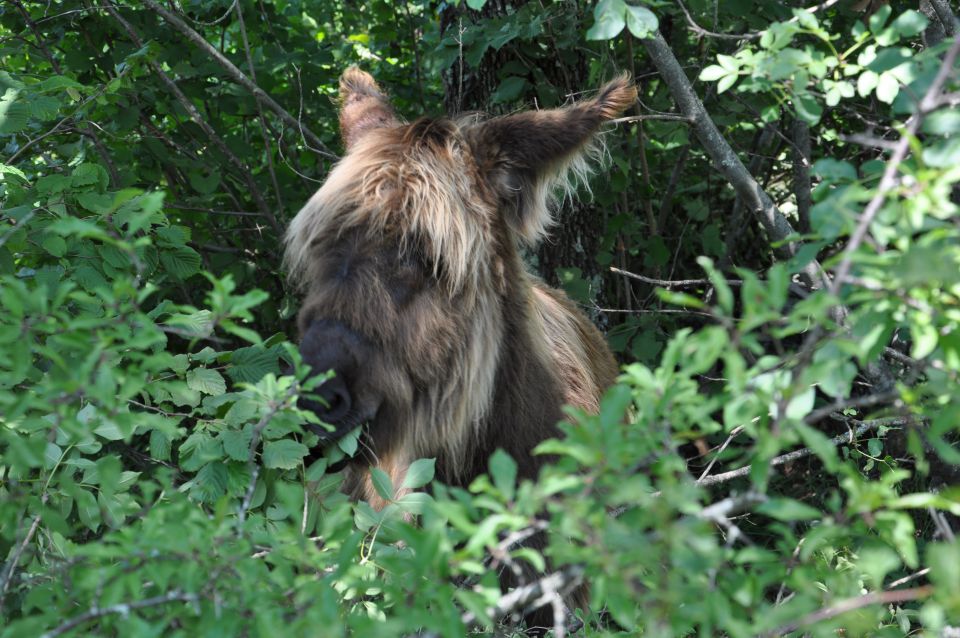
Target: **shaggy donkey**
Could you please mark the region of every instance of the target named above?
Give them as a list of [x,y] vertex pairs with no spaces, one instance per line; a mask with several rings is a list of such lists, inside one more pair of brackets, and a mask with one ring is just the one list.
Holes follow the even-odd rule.
[[522,477],[534,477],[544,460],[531,453],[536,444],[556,434],[563,403],[596,412],[601,393],[614,379],[618,368],[600,333],[563,293],[547,286],[525,269],[517,247],[537,243],[551,226],[550,196],[586,172],[585,154],[597,129],[635,103],[636,90],[625,75],[609,83],[592,99],[561,109],[528,112],[492,119],[420,119],[408,124],[400,121],[371,75],[351,67],[340,78],[340,128],[347,153],[292,222],[286,237],[286,265],[306,297],[298,318],[303,359],[316,371],[334,370],[335,376],[316,391],[324,401],[306,404],[335,431],[316,430],[330,441],[363,424],[362,456],[347,466],[346,491],[381,508],[385,503],[372,486],[368,466],[384,469],[397,487],[412,460],[434,456],[439,480],[464,487],[485,470],[488,457],[498,446],[514,456]]

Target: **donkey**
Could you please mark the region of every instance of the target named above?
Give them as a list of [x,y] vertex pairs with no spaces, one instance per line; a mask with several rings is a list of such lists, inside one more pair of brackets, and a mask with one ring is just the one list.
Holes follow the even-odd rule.
[[408,124],[401,121],[370,74],[349,67],[340,78],[340,130],[347,153],[292,222],[286,236],[285,261],[292,280],[306,295],[298,316],[301,358],[317,372],[333,370],[335,374],[315,391],[321,400],[300,402],[334,429],[314,428],[323,440],[334,440],[362,424],[361,455],[347,464],[344,490],[380,509],[387,504],[374,488],[368,467],[380,467],[399,487],[412,460],[435,457],[437,478],[450,485],[465,486],[485,470],[488,458],[499,447],[514,456],[520,477],[534,478],[545,460],[531,452],[540,441],[556,436],[563,403],[596,413],[602,392],[614,381],[618,367],[601,334],[562,292],[549,287],[526,270],[519,251],[542,240],[552,222],[550,207],[555,194],[586,174],[591,142],[600,126],[635,103],[637,91],[625,75],[605,85],[595,98],[561,109],[528,112],[492,119],[420,119]]
[[386,504],[372,485],[368,466],[380,467],[399,486],[410,463],[417,458],[435,457],[437,477],[449,485],[465,486],[485,470],[488,457],[499,447],[514,456],[520,477],[535,478],[544,460],[531,452],[543,440],[556,436],[563,403],[596,413],[601,393],[614,381],[618,368],[603,336],[561,291],[548,287],[525,268],[519,249],[543,239],[552,222],[550,207],[556,193],[587,173],[586,157],[599,127],[635,103],[637,90],[625,75],[606,84],[595,98],[560,109],[527,112],[491,119],[422,119],[402,123],[372,76],[352,66],[339,78],[340,130],[347,152],[289,226],[284,259],[292,280],[305,295],[298,319],[302,359],[316,371],[334,370],[335,375],[316,390],[322,401],[302,403],[333,429],[314,428],[323,440],[334,440],[362,424],[362,455],[346,467],[345,491],[380,508]]

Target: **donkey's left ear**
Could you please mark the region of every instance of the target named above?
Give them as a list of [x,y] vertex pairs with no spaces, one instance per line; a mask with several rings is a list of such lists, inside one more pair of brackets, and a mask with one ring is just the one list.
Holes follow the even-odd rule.
[[371,75],[352,65],[340,76],[339,89],[340,113],[339,118],[340,130],[344,145],[348,151],[359,139],[372,130],[379,128],[397,126],[399,121],[388,99]]
[[637,101],[637,89],[627,74],[623,74],[601,88],[596,97],[565,108],[539,111],[531,111],[490,120],[478,125],[473,142],[480,167],[506,204],[508,223],[525,242],[533,243],[542,237],[551,221],[548,203],[558,178],[562,179],[568,168],[582,156],[585,149],[603,123],[617,117]]

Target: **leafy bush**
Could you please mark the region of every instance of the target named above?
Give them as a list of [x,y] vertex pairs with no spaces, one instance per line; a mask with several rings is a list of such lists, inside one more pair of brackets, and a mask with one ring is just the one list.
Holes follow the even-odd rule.
[[[151,7],[13,2],[0,13],[5,70],[1,72],[0,311],[0,636],[115,635],[464,635],[502,629],[544,590],[589,582],[592,608],[552,629],[586,635],[950,635],[960,621],[960,548],[951,526],[960,514],[957,438],[960,391],[958,183],[957,38],[943,38],[957,27],[900,6],[862,15],[841,7],[789,11],[778,2],[598,4],[582,16],[574,3],[459,6],[225,1],[184,3],[180,18],[303,124],[299,131]],[[340,495],[337,462],[357,451],[355,435],[320,451],[295,400],[323,380],[309,377],[288,337],[297,302],[284,291],[277,247],[282,226],[322,178],[336,146],[332,97],[340,68],[358,59],[394,90],[400,111],[416,115],[458,85],[455,73],[492,71],[489,102],[509,108],[534,95],[546,106],[563,101],[563,86],[543,73],[549,59],[586,88],[617,63],[635,67],[644,103],[656,110],[608,139],[613,162],[593,187],[600,241],[590,263],[655,273],[639,280],[592,278],[573,264],[561,273],[566,288],[599,313],[601,299],[627,312],[608,314],[611,343],[628,363],[595,416],[570,411],[564,438],[540,445],[557,459],[535,483],[517,482],[515,461],[498,452],[469,491],[432,484],[433,463],[419,460],[403,481],[414,491],[379,511]],[[753,204],[708,165],[718,142],[700,137],[695,106],[682,101],[653,53],[659,27],[679,60],[696,65],[712,118],[735,147],[770,156],[750,163],[784,228],[749,221]],[[524,562],[553,576],[504,596],[496,574]],[[545,528],[551,533],[543,556],[521,542]],[[382,496],[394,494],[388,476],[373,476]],[[588,46],[590,63],[574,60]]]

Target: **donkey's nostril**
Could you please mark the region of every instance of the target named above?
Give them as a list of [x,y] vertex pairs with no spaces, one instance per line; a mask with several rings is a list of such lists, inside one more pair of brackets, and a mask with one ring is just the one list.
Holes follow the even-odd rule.
[[352,400],[346,383],[342,377],[335,376],[322,384],[316,391],[317,396],[323,400],[315,411],[318,417],[332,425],[337,425],[349,412],[352,406]]

